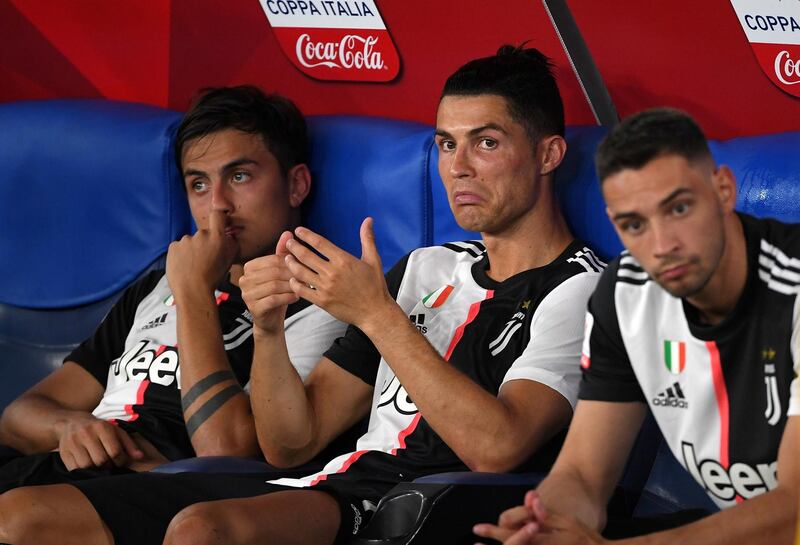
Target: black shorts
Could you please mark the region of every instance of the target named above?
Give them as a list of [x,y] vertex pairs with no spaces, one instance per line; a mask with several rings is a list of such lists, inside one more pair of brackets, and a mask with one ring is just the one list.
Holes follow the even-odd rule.
[[19,487],[26,486],[60,484],[69,484],[88,479],[134,473],[129,468],[114,468],[106,469],[94,468],[69,471],[64,465],[58,452],[49,452],[40,454],[12,457],[0,467],[0,493]]
[[[147,472],[130,475],[94,479],[72,483],[86,496],[112,533],[116,545],[162,545],[168,525],[174,516],[183,509],[195,503],[258,496],[274,492],[304,489],[267,483],[264,475],[192,473],[166,474]],[[366,524],[372,512],[365,509],[363,500],[349,495],[338,486],[322,483],[316,487],[305,489],[328,493],[336,500],[340,508],[341,522],[334,544],[341,545],[349,542]]]

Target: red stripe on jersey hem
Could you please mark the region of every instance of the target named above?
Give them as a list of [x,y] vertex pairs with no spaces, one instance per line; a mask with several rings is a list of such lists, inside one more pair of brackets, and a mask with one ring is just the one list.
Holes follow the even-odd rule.
[[326,480],[329,475],[343,473],[348,470],[350,466],[354,463],[363,455],[370,450],[361,450],[353,453],[343,464],[338,470],[332,473],[328,474],[324,474],[319,476],[312,481],[309,486],[314,486],[320,482]]
[[714,341],[709,341],[705,343],[710,355],[711,363],[712,376],[720,419],[720,447],[719,460],[721,465],[727,470],[729,467],[729,403],[727,392],[721,367],[721,362],[718,347]]
[[[142,405],[144,402],[144,398],[145,392],[150,384],[150,380],[144,380],[140,385],[137,391],[136,405]],[[125,413],[132,416],[126,421],[131,422],[138,420],[139,414],[134,411],[132,403],[124,406]]]
[[483,300],[475,302],[470,306],[466,320],[456,330],[444,358],[448,362],[456,346],[460,341],[463,335],[465,329],[478,315],[480,307],[483,302],[492,298],[494,294],[494,290],[487,290],[485,298]]

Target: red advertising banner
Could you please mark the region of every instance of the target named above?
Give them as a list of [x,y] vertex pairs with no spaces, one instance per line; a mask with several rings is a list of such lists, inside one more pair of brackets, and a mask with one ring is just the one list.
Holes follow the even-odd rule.
[[395,45],[373,0],[344,1],[324,0],[259,0],[262,7],[284,53],[299,70],[313,78],[322,80],[388,82],[396,78],[400,68],[400,58]]
[[780,0],[731,0],[745,34],[763,71],[774,84],[787,93],[800,98],[800,2],[791,2]]

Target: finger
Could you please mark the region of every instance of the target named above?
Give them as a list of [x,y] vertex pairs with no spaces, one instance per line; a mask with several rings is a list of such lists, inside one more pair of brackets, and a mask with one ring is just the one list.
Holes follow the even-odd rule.
[[510,537],[503,542],[503,545],[532,545],[538,533],[539,528],[535,522],[531,522],[520,529]]
[[277,279],[247,284],[242,291],[242,296],[247,300],[256,301],[274,295],[289,293],[293,293],[288,281],[293,277],[287,269],[287,277],[284,279]]
[[513,534],[514,530],[504,528],[494,525],[486,523],[479,524],[476,524],[473,528],[473,533],[481,537],[492,539],[502,542]]
[[[285,258],[287,267],[291,273],[293,279],[310,286],[319,286],[320,276],[315,272],[311,270],[291,255],[290,255]],[[292,286],[293,292],[295,288]]]
[[285,257],[289,253],[286,247],[286,243],[294,237],[290,231],[284,231],[281,235],[277,243],[276,248],[275,254],[279,257]]
[[289,240],[286,244],[286,248],[297,260],[310,269],[318,273],[323,271],[326,266],[326,261],[313,251],[297,240]]
[[225,233],[226,219],[226,213],[222,210],[214,209],[216,210],[212,210],[209,216],[209,231],[214,234],[217,234],[223,237]]
[[71,471],[78,468],[77,462],[71,452],[65,449],[59,451],[59,454],[64,465],[68,471]]
[[297,296],[310,302],[320,307],[319,294],[317,290],[311,288],[306,284],[293,277],[290,281],[290,285],[293,291]]
[[531,509],[536,519],[536,520],[543,521],[549,516],[541,498],[537,492],[534,490],[527,493],[525,499],[525,505]]
[[93,434],[92,436],[84,438],[83,445],[87,452],[91,460],[90,465],[97,467],[102,467],[106,464],[111,461],[111,459],[105,447],[99,437]]
[[272,269],[281,270],[286,270],[285,257],[280,257],[275,254],[258,257],[250,260],[245,263],[243,267],[244,276],[242,278],[250,276],[254,279],[256,278],[265,271]]
[[109,424],[97,428],[97,436],[106,455],[114,465],[119,467],[127,464],[129,458],[121,441],[117,433],[117,428]]
[[260,300],[251,306],[248,306],[254,316],[259,316],[263,313],[284,306],[289,305],[300,299],[294,292],[288,292],[290,293],[273,295]]
[[498,525],[504,528],[513,529],[518,529],[528,522],[534,520],[534,515],[532,510],[524,505],[509,509],[501,513],[498,519]]
[[374,236],[374,222],[371,217],[367,217],[362,223],[360,229],[360,236],[362,249],[361,260],[375,267],[382,268],[380,256],[377,249]]
[[126,431],[118,427],[114,427],[114,429],[124,450],[127,455],[135,460],[143,459],[144,453],[133,440]]
[[295,229],[295,237],[303,241],[326,258],[330,260],[351,255],[322,236],[304,227],[299,227]]

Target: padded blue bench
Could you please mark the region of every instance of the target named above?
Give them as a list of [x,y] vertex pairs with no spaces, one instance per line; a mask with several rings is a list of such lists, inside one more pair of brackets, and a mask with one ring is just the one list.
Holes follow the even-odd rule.
[[[57,100],[0,104],[0,335],[0,408],[61,363],[61,357],[90,333],[122,290],[147,270],[160,263],[169,242],[193,229],[180,180],[172,159],[171,139],[181,114],[153,107],[102,100]],[[365,215],[375,216],[377,241],[386,269],[412,248],[477,236],[459,229],[452,217],[438,175],[431,126],[378,118],[327,116],[310,118],[314,189],[307,207],[307,224],[349,251],[359,254],[358,226]],[[383,502],[362,543],[423,543],[438,531],[436,509],[461,506],[459,522],[447,525],[451,543],[467,539],[473,521],[462,508],[475,497],[493,498],[482,502],[490,511],[472,514],[485,520],[502,508],[519,502],[525,489],[535,485],[541,475],[495,475],[461,474],[426,478],[422,483],[404,483]],[[739,208],[751,214],[800,221],[800,133],[783,133],[711,143],[716,159],[731,166],[739,181]],[[663,443],[651,419],[643,429],[620,486],[622,510],[631,515],[652,515],[687,507],[714,509],[698,486],[686,476]],[[622,248],[606,217],[591,157],[605,130],[599,127],[572,127],[568,129],[569,154],[557,174],[558,192],[571,229],[608,260]],[[167,465],[162,471],[207,470],[263,471],[263,464],[225,459],[194,459]]]

